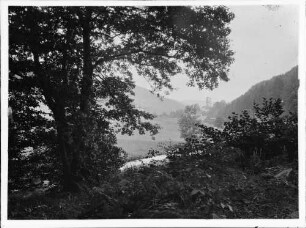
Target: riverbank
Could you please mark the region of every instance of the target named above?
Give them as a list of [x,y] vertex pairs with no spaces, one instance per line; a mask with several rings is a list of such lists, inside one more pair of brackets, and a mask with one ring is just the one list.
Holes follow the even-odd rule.
[[159,155],[154,157],[139,159],[130,161],[124,164],[125,165],[120,168],[120,171],[124,171],[130,168],[137,168],[143,166],[147,166],[151,163],[154,163],[155,165],[159,164],[160,165],[167,163],[169,160],[167,159],[167,155]]

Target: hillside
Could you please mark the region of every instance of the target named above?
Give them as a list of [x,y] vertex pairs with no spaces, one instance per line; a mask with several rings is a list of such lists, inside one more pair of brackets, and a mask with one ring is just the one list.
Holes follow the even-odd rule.
[[269,80],[266,80],[259,83],[250,88],[247,92],[231,102],[227,104],[223,102],[219,102],[215,103],[211,110],[207,114],[208,118],[222,118],[224,121],[233,112],[239,113],[244,110],[247,109],[247,110],[252,109],[254,102],[261,103],[263,98],[279,98],[283,100],[283,105],[285,113],[293,112],[297,112],[297,103],[298,81],[298,67],[296,66],[286,73],[281,75],[275,76]]
[[184,109],[185,105],[177,101],[171,99],[163,98],[163,100],[162,100],[148,90],[144,88],[137,86],[136,86],[134,90],[135,92],[134,103],[136,107],[141,108],[147,111],[157,115],[165,113],[169,114],[172,111],[181,110],[179,109]]
[[204,99],[200,100],[184,100],[180,102],[187,106],[188,105],[199,104],[200,106],[201,107],[206,105],[205,98],[204,96]]

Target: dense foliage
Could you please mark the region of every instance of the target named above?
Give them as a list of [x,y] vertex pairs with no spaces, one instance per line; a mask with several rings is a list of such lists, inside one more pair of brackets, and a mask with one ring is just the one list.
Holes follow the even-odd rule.
[[196,132],[186,137],[186,143],[176,148],[171,149],[170,157],[178,157],[194,155],[201,156],[213,156],[217,155],[216,151],[222,151],[223,156],[233,156],[224,154],[224,150],[234,148],[236,152],[236,159],[242,167],[246,167],[255,171],[260,169],[265,162],[277,157],[281,157],[289,162],[297,161],[298,155],[298,122],[296,113],[290,113],[287,115],[283,115],[282,101],[279,99],[264,99],[262,105],[254,103],[251,114],[245,109],[240,115],[233,113],[225,123],[223,129],[213,128],[199,123],[190,125],[197,128]]
[[42,111],[37,109],[42,98],[41,94],[25,84],[21,85],[17,82],[11,81],[10,86],[14,88],[14,92],[10,92],[9,97],[10,97],[9,104],[14,111],[14,112],[9,120],[9,149],[8,158],[9,164],[8,166],[9,170],[8,174],[9,182],[8,186],[9,190],[34,187],[33,180],[37,178],[46,179],[50,179],[53,183],[57,183],[58,181],[59,168],[56,161],[56,157],[54,145],[55,135],[54,122],[48,118],[48,115]]
[[[287,115],[283,115],[284,110],[283,109],[281,100],[272,98],[268,99],[264,98],[262,105],[254,103],[251,115],[246,109],[239,115],[235,113],[230,116],[228,121],[224,123],[224,127],[221,131],[216,129],[202,125],[200,126],[202,133],[200,140],[205,140],[209,142],[222,143],[229,147],[239,148],[240,152],[238,158],[243,167],[251,167],[258,170],[262,164],[262,161],[266,161],[278,156],[282,156],[290,162],[298,159],[298,128],[297,113],[290,113]],[[200,143],[203,148],[207,148],[206,144]]]
[[[201,89],[214,89],[221,80],[227,81],[228,68],[233,61],[233,52],[230,50],[228,36],[231,30],[228,25],[235,16],[224,6],[186,7],[22,7],[9,7],[9,57],[10,103],[25,103],[28,107],[14,107],[13,111],[16,121],[20,121],[22,115],[27,115],[31,122],[25,130],[22,122],[15,123],[16,133],[10,133],[10,166],[14,163],[19,155],[13,155],[16,151],[20,153],[24,148],[21,141],[28,141],[27,146],[32,146],[36,154],[37,141],[23,137],[24,130],[32,131],[36,126],[38,130],[46,131],[46,126],[39,128],[33,118],[39,118],[39,110],[32,110],[43,105],[49,107],[53,128],[52,133],[56,138],[46,150],[56,148],[53,152],[61,164],[62,182],[66,190],[78,190],[80,180],[89,180],[88,175],[92,176],[105,170],[113,169],[110,165],[120,166],[123,157],[122,151],[114,146],[116,142],[114,135],[115,130],[125,134],[131,134],[137,130],[142,134],[148,131],[153,135],[157,132],[158,127],[149,122],[154,116],[135,107],[132,103],[134,84],[132,75],[136,72],[152,83],[153,91],[159,92],[162,88],[171,89],[170,77],[184,70],[190,79],[190,85],[196,85]],[[18,137],[20,142],[20,148],[15,151],[13,143]],[[41,137],[37,130],[33,137]],[[12,173],[11,178],[19,178]],[[93,172],[92,168],[101,168]],[[46,142],[49,137],[42,137]]]
[[262,107],[255,103],[254,106],[254,115],[252,118],[247,111],[243,111],[239,118],[237,114],[236,114],[231,117],[229,122],[225,123],[225,127],[223,131],[227,137],[227,141],[229,144],[242,150],[245,162],[247,162],[257,157],[260,159],[267,160],[278,155],[286,155],[290,161],[297,159],[298,145],[298,134],[297,115],[292,113],[287,116],[281,116],[283,113],[282,102],[279,98],[275,100],[271,99],[263,99]]
[[[184,70],[190,78],[190,85],[211,89],[215,88],[220,80],[226,81],[228,69],[233,60],[228,38],[230,31],[228,25],[234,16],[226,7],[109,7],[9,7],[10,35],[9,102],[13,112],[9,132],[9,191],[8,218],[14,219],[157,218],[296,218],[298,209],[297,156],[297,118],[295,114],[283,115],[282,105],[279,99],[264,100],[262,105],[254,104],[254,112],[243,111],[241,115],[233,114],[222,130],[201,125],[198,119],[199,106],[187,107],[179,122],[187,142],[166,147],[168,159],[160,166],[152,165],[118,172],[124,160],[124,152],[116,146],[115,133],[130,134],[137,130],[141,135],[147,131],[154,135],[159,128],[149,122],[154,116],[133,106],[134,83],[131,73],[136,72],[150,81],[157,92],[164,88],[172,89],[170,77]],[[74,192],[63,192],[52,186],[61,182],[65,190],[85,190]],[[151,150],[151,156],[159,153]],[[44,112],[41,107],[48,107]]]
[[[259,173],[242,170],[237,164],[236,159],[240,151],[227,145],[221,141],[222,137],[219,130],[202,126],[203,134],[202,141],[196,139],[174,146],[168,146],[168,160],[158,165],[154,163],[147,167],[132,168],[114,176],[99,186],[92,188],[87,194],[60,195],[55,198],[52,192],[45,195],[33,194],[21,199],[17,197],[11,199],[11,209],[8,217],[15,218],[76,218],[81,219],[134,218],[189,218],[214,219],[237,218],[298,218],[298,197],[297,169],[296,165],[288,163],[282,164],[277,161],[262,167]],[[279,175],[285,171],[291,175]]]
[[[128,169],[120,173],[116,173],[110,178],[99,185],[79,194],[56,194],[52,191],[41,192],[35,191],[24,195],[14,194],[10,197],[9,212],[9,218],[26,218],[30,219],[63,218],[93,219],[110,218],[201,218],[209,219],[232,218],[298,218],[298,199],[297,162],[284,159],[283,154],[296,158],[297,146],[297,119],[293,114],[289,116],[281,116],[283,110],[279,99],[264,99],[262,105],[254,104],[255,116],[250,116],[246,111],[239,115],[233,115],[221,130],[203,125],[199,125],[199,133],[190,138],[186,138],[186,142],[166,147],[168,160],[158,164]],[[151,155],[156,155],[159,151],[151,151]],[[279,151],[274,150],[275,145]]]

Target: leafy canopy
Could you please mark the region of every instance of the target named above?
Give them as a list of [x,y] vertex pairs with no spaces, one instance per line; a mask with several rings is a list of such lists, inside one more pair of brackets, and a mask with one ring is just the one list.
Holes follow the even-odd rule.
[[[95,151],[93,157],[102,153],[108,154],[110,160],[115,159],[108,144],[116,144],[115,127],[123,134],[132,134],[136,129],[142,134],[149,130],[152,135],[157,133],[158,127],[148,122],[155,117],[147,112],[137,109],[133,104],[134,86],[133,76],[136,72],[151,83],[153,91],[158,92],[163,88],[172,89],[170,77],[184,71],[190,78],[189,85],[196,85],[201,89],[214,89],[221,80],[227,81],[228,68],[233,61],[233,53],[230,49],[228,37],[231,29],[227,26],[235,16],[226,7],[220,6],[186,7],[110,7],[9,7],[9,57],[10,103],[16,102],[16,93],[24,93],[35,99],[38,104],[26,103],[32,107],[44,104],[50,108],[54,123],[64,165],[69,170],[80,157],[85,157]],[[20,115],[24,112],[20,108],[14,111],[15,115]],[[114,149],[118,155],[119,149]]]
[[214,89],[218,84],[219,80],[228,80],[227,73],[229,65],[233,62],[233,53],[229,48],[229,41],[227,37],[231,31],[228,25],[234,16],[227,8],[220,6],[213,7],[206,6],[202,7],[85,7],[10,7],[10,47],[11,71],[25,77],[24,73],[34,71],[34,56],[37,52],[41,69],[46,73],[47,82],[55,89],[59,97],[73,97],[80,90],[83,74],[81,70],[84,60],[82,56],[83,30],[81,25],[87,16],[90,21],[90,41],[91,61],[93,68],[96,95],[103,97],[103,93],[110,96],[105,87],[110,87],[108,79],[116,77],[125,83],[131,82],[131,77],[135,70],[154,84],[154,88],[158,90],[164,87],[171,88],[170,77],[181,72],[183,67],[190,78],[190,85],[197,85],[201,88]]

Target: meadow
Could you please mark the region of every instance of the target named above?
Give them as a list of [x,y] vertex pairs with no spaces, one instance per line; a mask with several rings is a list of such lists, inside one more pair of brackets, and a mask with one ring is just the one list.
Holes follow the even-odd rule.
[[156,123],[161,127],[158,134],[152,137],[148,134],[140,135],[137,133],[131,136],[118,134],[117,136],[118,140],[118,146],[123,148],[127,152],[128,156],[128,160],[132,160],[137,158],[141,158],[145,157],[148,153],[150,149],[158,150],[162,153],[164,152],[163,150],[164,146],[171,145],[179,142],[183,142],[183,138],[180,138],[180,133],[179,128],[177,122],[177,118],[172,118],[159,116],[151,122]]

